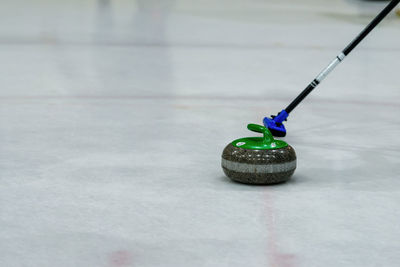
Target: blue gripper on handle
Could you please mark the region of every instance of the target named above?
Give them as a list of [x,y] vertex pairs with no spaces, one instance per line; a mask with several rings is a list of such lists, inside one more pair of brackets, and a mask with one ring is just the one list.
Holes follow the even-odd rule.
[[280,112],[275,116],[271,116],[271,118],[265,117],[263,120],[263,125],[269,129],[273,136],[279,137],[283,137],[286,135],[286,131],[285,127],[283,123],[287,118],[289,114],[285,111],[287,110],[283,110]]

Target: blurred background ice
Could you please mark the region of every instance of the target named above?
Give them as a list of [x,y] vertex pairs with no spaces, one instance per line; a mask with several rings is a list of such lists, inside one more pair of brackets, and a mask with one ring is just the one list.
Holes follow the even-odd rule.
[[0,266],[80,267],[99,266],[269,266],[273,267],[306,266],[399,266],[400,177],[400,105],[400,18],[393,12],[315,92],[293,112],[287,123],[288,135],[285,140],[295,147],[298,155],[298,168],[291,182],[279,186],[254,187],[233,183],[223,176],[220,166],[220,153],[229,141],[249,134],[245,127],[250,122],[260,123],[265,115],[274,114],[286,106],[388,2],[383,1],[334,0],[328,1],[307,0],[291,1],[256,0],[144,0],[52,1],[2,0],[0,13]]

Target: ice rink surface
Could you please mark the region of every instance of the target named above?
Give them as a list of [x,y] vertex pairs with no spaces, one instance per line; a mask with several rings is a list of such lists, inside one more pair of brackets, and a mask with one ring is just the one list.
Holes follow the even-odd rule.
[[0,267],[148,267],[158,266],[273,267],[400,266],[400,18],[393,13],[291,115],[287,124],[288,134],[285,140],[295,148],[298,156],[298,167],[291,182],[275,186],[251,186],[234,183],[225,177],[220,166],[220,156],[225,145],[234,139],[253,134],[246,130],[247,123],[260,123],[265,115],[275,114],[286,106],[384,6],[386,2],[347,0],[316,1],[226,0],[144,0],[54,1],[2,0],[0,13]]

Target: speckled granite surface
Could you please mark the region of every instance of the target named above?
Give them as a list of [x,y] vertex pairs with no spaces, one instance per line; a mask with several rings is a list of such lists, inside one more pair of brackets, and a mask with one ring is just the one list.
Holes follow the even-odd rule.
[[290,145],[284,148],[269,150],[252,150],[235,147],[230,143],[225,148],[222,154],[222,163],[221,163],[224,173],[231,179],[238,182],[249,184],[273,184],[285,182],[292,176],[296,168],[296,156],[295,151]]

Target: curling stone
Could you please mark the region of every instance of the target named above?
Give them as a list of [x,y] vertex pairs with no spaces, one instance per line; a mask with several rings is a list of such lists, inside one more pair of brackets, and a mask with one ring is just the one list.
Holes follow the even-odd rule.
[[240,183],[253,184],[275,184],[285,182],[289,180],[293,174],[296,168],[296,157],[295,150],[285,142],[281,140],[275,140],[269,130],[264,126],[253,124],[248,124],[247,128],[252,131],[256,132],[263,133],[263,137],[250,137],[238,139],[227,145],[223,151],[221,164],[224,172],[229,178]]

